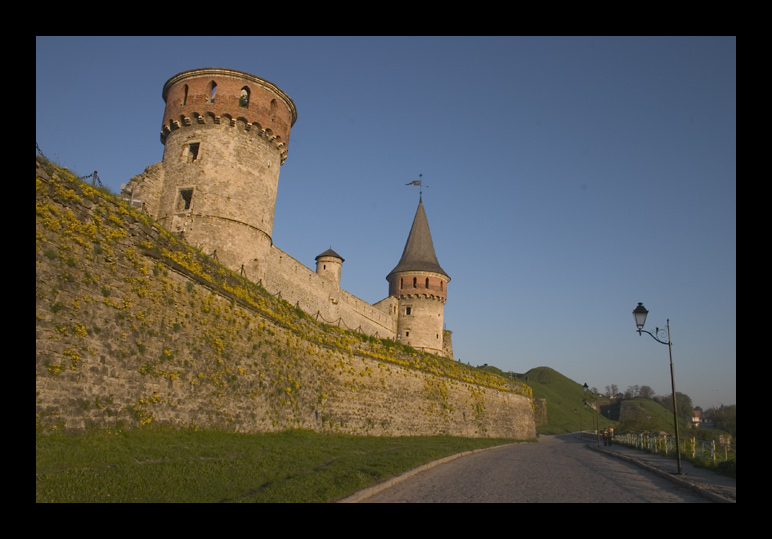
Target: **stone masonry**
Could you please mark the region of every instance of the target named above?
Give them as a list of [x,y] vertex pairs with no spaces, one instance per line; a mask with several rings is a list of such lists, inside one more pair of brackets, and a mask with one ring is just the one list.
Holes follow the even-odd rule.
[[156,422],[182,426],[231,429],[244,432],[269,432],[295,428],[381,436],[448,435],[526,439],[535,437],[533,403],[529,388],[434,355],[402,352],[376,340],[320,325],[185,244],[142,214],[38,165],[36,229],[36,418],[43,426],[81,429],[93,426],[138,425]]
[[287,158],[291,127],[298,117],[294,102],[277,86],[251,74],[223,68],[203,68],[182,72],[168,79],[161,92],[166,104],[160,135],[164,146],[163,161],[149,167],[125,187],[123,196],[140,206],[163,226],[232,269],[321,320],[377,337],[393,339],[422,350],[453,358],[452,345],[444,330],[444,310],[450,278],[437,263],[424,208],[421,201],[401,261],[387,276],[389,297],[372,305],[340,288],[343,258],[336,253],[322,261],[315,272],[273,244],[272,231],[280,167]]

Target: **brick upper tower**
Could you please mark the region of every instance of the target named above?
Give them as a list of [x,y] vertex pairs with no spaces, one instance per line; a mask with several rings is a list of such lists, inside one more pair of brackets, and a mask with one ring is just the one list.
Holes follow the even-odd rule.
[[389,283],[389,295],[398,298],[398,319],[397,336],[401,342],[415,348],[442,355],[447,348],[443,347],[444,336],[443,331],[444,308],[447,298],[447,288],[450,278],[440,266],[436,256],[423,204],[420,199],[414,219],[401,259],[395,268],[386,277]]
[[161,134],[164,151],[161,171],[154,171],[161,180],[156,182],[158,202],[155,211],[157,220],[171,231],[181,233],[187,242],[201,248],[207,255],[215,252],[219,260],[230,269],[253,268],[252,277],[257,276],[256,266],[270,247],[280,167],[287,157],[290,129],[298,117],[293,101],[273,83],[244,72],[220,68],[202,68],[182,72],[170,78],[163,87],[162,96],[166,103]]

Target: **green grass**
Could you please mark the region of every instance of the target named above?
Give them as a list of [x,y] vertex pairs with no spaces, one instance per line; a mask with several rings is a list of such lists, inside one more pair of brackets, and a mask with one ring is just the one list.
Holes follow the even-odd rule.
[[[674,433],[673,413],[654,400],[643,398],[633,398],[629,402],[638,406],[634,417],[634,421],[630,421],[630,430],[641,432],[645,431]],[[679,419],[679,428],[682,434],[686,427]]]
[[[594,422],[598,420],[598,414],[590,407],[584,408],[585,399],[588,403],[593,403],[593,398],[585,394],[582,385],[568,378],[556,371],[548,367],[537,367],[518,377],[524,382],[527,376],[526,384],[532,388],[534,397],[541,397],[546,398],[547,406],[547,424],[537,426],[537,430],[543,434],[559,434],[592,429]],[[599,416],[600,424],[602,429],[609,425],[616,427],[617,421],[609,421],[606,416]],[[605,407],[601,407],[602,413],[608,413]],[[609,399],[601,399],[605,404]]]
[[465,451],[509,443],[513,440],[446,437],[360,437],[341,435],[322,435],[306,431],[293,431],[271,434],[251,434],[149,426],[124,430],[94,430],[83,433],[36,432],[36,502],[183,502],[202,503],[225,502],[329,502],[438,458]]
[[[673,419],[672,412],[654,400],[646,398],[636,398],[620,402],[603,397],[599,397],[600,407],[599,415],[593,408],[584,406],[584,402],[593,403],[595,396],[585,393],[581,385],[549,367],[537,367],[517,376],[527,383],[532,389],[534,397],[546,397],[547,407],[547,424],[537,426],[537,430],[543,434],[559,434],[592,429],[595,422],[600,421],[600,428],[613,427],[619,432],[631,431],[636,432],[673,432]],[[627,408],[627,419],[619,423],[620,407],[623,403]],[[680,422],[679,427],[682,432],[687,428],[685,423]]]

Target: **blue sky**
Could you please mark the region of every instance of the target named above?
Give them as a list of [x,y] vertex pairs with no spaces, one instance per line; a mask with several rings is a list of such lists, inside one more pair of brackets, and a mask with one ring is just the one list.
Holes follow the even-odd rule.
[[440,265],[451,275],[444,321],[453,334],[455,358],[473,365],[488,364],[517,372],[546,365],[577,381],[594,387],[648,385],[660,396],[671,393],[667,347],[636,333],[631,312],[640,301],[650,310],[646,330],[671,322],[676,388],[703,408],[736,403],[736,39],[732,37],[36,37],[36,141],[47,156],[83,176],[97,170],[102,181],[113,190],[161,158],[162,85],[174,73],[200,67],[224,67],[245,71],[275,83],[295,101],[299,117],[291,133],[288,158],[281,171],[273,237],[276,245],[312,269],[316,255],[331,247],[344,257],[342,287],[372,304],[387,296],[386,276],[399,260],[418,204],[418,188],[404,185],[423,176],[423,199]]

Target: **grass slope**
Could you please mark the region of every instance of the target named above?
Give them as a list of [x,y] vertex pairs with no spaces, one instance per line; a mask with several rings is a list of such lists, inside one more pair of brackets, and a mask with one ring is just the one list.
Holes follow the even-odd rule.
[[[596,411],[589,406],[585,407],[584,402],[592,403],[593,399],[585,394],[582,385],[568,378],[551,368],[543,366],[534,368],[519,377],[526,382],[532,389],[535,398],[541,397],[546,399],[547,407],[547,424],[538,426],[539,432],[543,434],[558,434],[583,430],[590,430],[596,420]],[[601,425],[605,427],[608,422],[601,418]]]
[[136,503],[293,502],[330,502],[436,459],[453,454],[513,442],[505,439],[471,439],[452,437],[362,437],[342,435],[323,435],[307,431],[291,431],[267,434],[249,434],[210,430],[180,429],[155,425],[119,431],[104,429],[75,433],[37,431],[36,439],[36,502],[79,503],[110,502]]
[[[538,367],[518,376],[531,387],[535,398],[545,398],[547,403],[547,424],[537,427],[541,434],[556,434],[586,430],[591,430],[599,419],[601,428],[612,426],[618,431],[626,429],[634,431],[673,432],[673,419],[672,412],[654,400],[642,398],[637,398],[620,402],[602,397],[596,400],[594,395],[585,394],[583,386],[548,367]],[[620,404],[626,407],[625,418],[620,422]],[[590,404],[594,405],[599,402],[599,414]],[[589,406],[584,406],[585,400]]]

